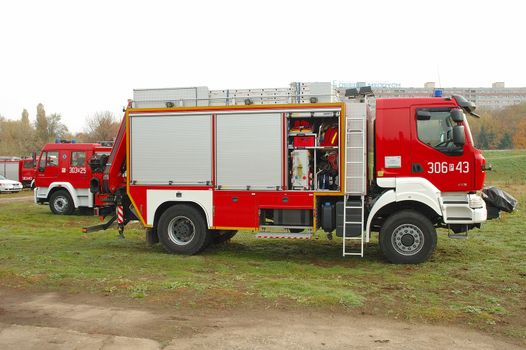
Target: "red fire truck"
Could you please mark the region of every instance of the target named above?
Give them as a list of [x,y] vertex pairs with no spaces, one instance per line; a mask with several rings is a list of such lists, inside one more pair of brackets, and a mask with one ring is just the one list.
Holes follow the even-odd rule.
[[2,175],[6,178],[12,180],[19,181],[25,187],[32,187],[34,179],[35,171],[35,158],[21,158],[13,157],[9,158],[0,159],[0,175]]
[[109,159],[96,159],[91,163],[104,174],[93,178],[90,191],[105,198],[105,209],[117,212],[107,223],[83,229],[85,233],[108,228],[117,220],[120,233],[130,220],[139,220],[147,230],[147,240],[160,243],[170,253],[195,254],[202,250],[212,241],[221,241],[231,237],[239,230],[257,231],[257,238],[309,239],[319,230],[342,237],[343,255],[363,256],[364,244],[370,241],[372,232],[379,232],[380,247],[387,259],[396,263],[419,263],[428,259],[437,244],[437,228],[449,228],[453,236],[461,236],[487,220],[486,203],[477,192],[483,188],[487,161],[474,146],[466,115],[475,115],[475,105],[461,96],[444,97],[373,99],[370,88],[335,91],[323,83],[294,83],[283,89],[209,90],[205,87],[174,89],[135,90],[134,100],[130,102]]
[[40,204],[49,203],[51,211],[55,214],[69,215],[73,213],[76,208],[91,208],[102,203],[97,201],[102,197],[93,195],[89,190],[91,178],[94,176],[88,163],[89,159],[95,156],[99,157],[103,157],[111,152],[111,147],[107,147],[97,143],[50,143],[45,145],[41,151],[38,164],[36,171],[34,196],[35,202]]

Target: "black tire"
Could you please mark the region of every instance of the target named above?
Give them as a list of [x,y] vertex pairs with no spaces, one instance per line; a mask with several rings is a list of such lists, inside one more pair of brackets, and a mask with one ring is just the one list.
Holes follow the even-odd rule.
[[58,190],[53,192],[49,200],[49,205],[52,212],[57,215],[72,215],[75,209],[73,201],[69,193],[65,190]]
[[212,236],[212,242],[215,244],[220,244],[225,242],[229,240],[233,237],[235,236],[238,231],[236,230],[216,230],[218,231],[213,231],[211,232]]
[[204,218],[201,212],[191,206],[183,204],[179,204],[168,208],[161,216],[157,228],[157,232],[160,242],[169,253],[191,255],[198,253],[206,247],[210,241],[210,234]]
[[437,235],[434,227],[430,220],[423,215],[413,210],[403,210],[388,217],[380,230],[379,240],[380,248],[385,256],[390,262],[400,264],[416,264],[424,262],[430,257],[435,249],[437,242]]

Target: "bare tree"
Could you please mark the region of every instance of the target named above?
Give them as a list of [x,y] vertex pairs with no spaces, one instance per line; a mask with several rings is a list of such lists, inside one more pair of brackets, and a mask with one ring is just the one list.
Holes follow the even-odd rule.
[[103,141],[107,141],[114,140],[119,128],[119,124],[112,113],[108,111],[96,112],[92,117],[88,118],[84,132],[86,140],[92,142]]

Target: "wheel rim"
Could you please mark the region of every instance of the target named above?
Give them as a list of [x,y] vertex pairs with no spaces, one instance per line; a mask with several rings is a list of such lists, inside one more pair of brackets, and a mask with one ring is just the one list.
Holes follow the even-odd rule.
[[67,198],[64,196],[60,196],[56,197],[53,203],[54,209],[58,212],[64,212],[66,209],[69,203]]
[[171,241],[178,245],[187,245],[192,241],[195,236],[196,231],[194,223],[188,218],[184,216],[177,216],[170,221],[168,225],[168,235]]
[[391,239],[394,249],[400,254],[405,256],[409,256],[414,255],[421,251],[423,247],[424,243],[424,235],[422,231],[418,226],[411,224],[404,224],[397,227],[394,231]]

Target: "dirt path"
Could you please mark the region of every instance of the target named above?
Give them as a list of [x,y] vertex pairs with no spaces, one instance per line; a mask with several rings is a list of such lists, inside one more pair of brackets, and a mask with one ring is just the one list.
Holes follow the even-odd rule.
[[319,312],[247,311],[222,311],[163,309],[147,305],[134,309],[116,299],[88,296],[63,296],[52,293],[44,294],[31,294],[10,290],[0,290],[0,349],[9,349],[183,349],[339,349],[343,348],[364,349],[520,349],[521,347],[476,332],[454,327],[443,327],[412,324],[362,316],[334,315]]

